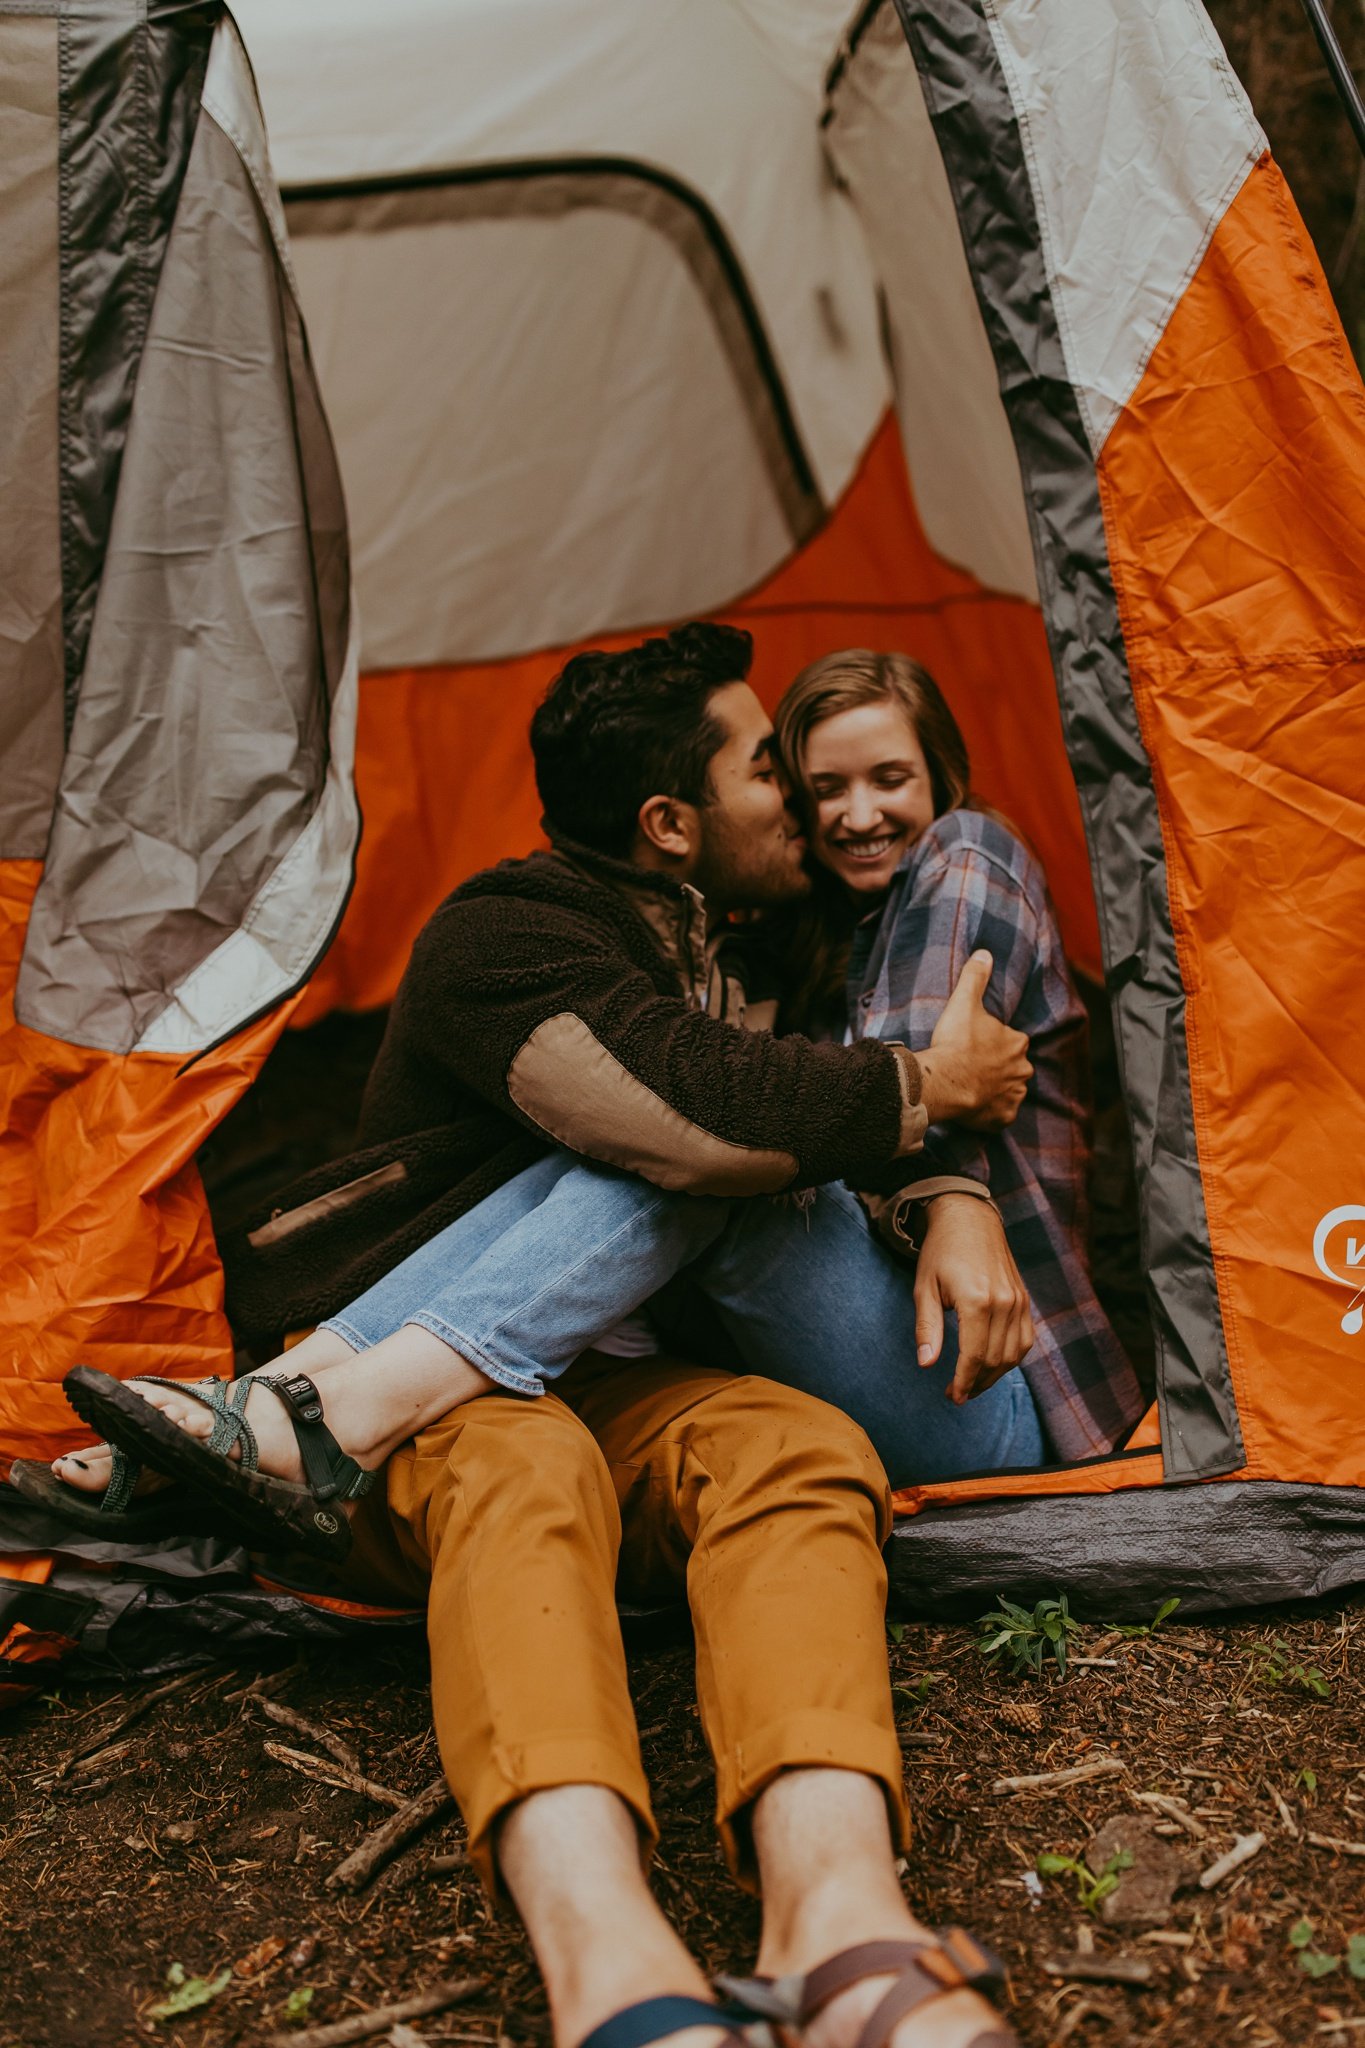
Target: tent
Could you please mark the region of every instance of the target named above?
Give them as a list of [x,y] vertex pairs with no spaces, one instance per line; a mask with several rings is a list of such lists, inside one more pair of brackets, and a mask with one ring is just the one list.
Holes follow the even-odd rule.
[[[8,403],[0,413],[0,812],[1,1451],[38,1457],[70,1439],[59,1378],[79,1358],[118,1373],[230,1371],[233,1344],[196,1153],[288,1026],[387,1002],[421,920],[463,874],[536,842],[527,716],[566,652],[702,613],[749,625],[770,700],[802,662],[839,644],[900,645],[939,674],[967,731],[981,792],[1006,806],[1042,854],[1073,960],[1105,978],[1133,1140],[1158,1398],[1133,1443],[1109,1460],[907,1491],[891,1555],[897,1589],[923,1604],[1065,1584],[1113,1614],[1179,1591],[1191,1606],[1269,1600],[1365,1579],[1365,1432],[1357,1421],[1365,1276],[1365,1105],[1353,999],[1365,885],[1364,394],[1306,232],[1198,0],[870,0],[579,0],[335,0],[324,37],[306,0],[185,0],[12,0],[0,16],[0,338]],[[0,1499],[10,1678],[77,1639],[155,1658],[176,1628],[328,1626],[339,1605],[301,1604],[207,1544],[130,1560]]]

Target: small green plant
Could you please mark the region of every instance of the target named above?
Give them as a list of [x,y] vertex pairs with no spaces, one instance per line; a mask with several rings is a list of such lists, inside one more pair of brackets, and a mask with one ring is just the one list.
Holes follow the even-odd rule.
[[1112,1633],[1128,1639],[1146,1638],[1155,1635],[1167,1619],[1174,1613],[1181,1603],[1180,1595],[1166,1598],[1158,1608],[1151,1622],[1143,1624],[1114,1625]]
[[984,1632],[975,1646],[988,1663],[996,1667],[1007,1659],[1012,1675],[1019,1677],[1030,1673],[1040,1676],[1045,1657],[1051,1655],[1060,1674],[1065,1676],[1069,1642],[1082,1626],[1069,1612],[1065,1594],[1057,1599],[1041,1599],[1031,1611],[1001,1595],[998,1609],[979,1618],[978,1625]]
[[1249,1671],[1253,1682],[1272,1689],[1284,1686],[1323,1700],[1331,1698],[1331,1683],[1320,1669],[1295,1659],[1292,1647],[1283,1638],[1276,1638],[1253,1645],[1249,1653]]
[[1315,1771],[1308,1767],[1303,1767],[1297,1774],[1295,1781],[1296,1786],[1301,1786],[1308,1795],[1313,1795],[1317,1792],[1318,1780]]
[[300,2025],[307,2018],[314,1995],[314,1986],[300,1986],[291,1990],[283,2008],[283,2018],[287,2025]]
[[892,1686],[893,1699],[914,1709],[924,1707],[931,1689],[945,1675],[940,1672],[925,1672],[910,1682],[899,1682]]
[[1077,1902],[1083,1912],[1093,1915],[1097,1913],[1102,1903],[1118,1886],[1120,1873],[1134,1864],[1133,1851],[1121,1848],[1112,1855],[1099,1872],[1094,1874],[1083,1860],[1057,1852],[1045,1852],[1038,1857],[1036,1867],[1040,1877],[1070,1875],[1075,1881]]
[[172,2019],[206,2005],[219,1996],[231,1981],[232,1971],[227,1966],[211,1979],[197,1976],[189,1977],[180,1963],[174,1962],[167,1969],[168,1997],[149,2008],[149,2017],[158,2020]]
[[902,1621],[888,1620],[886,1624],[887,1632],[894,1644],[898,1646],[902,1642],[905,1632],[905,1625]]
[[[1302,1917],[1290,1928],[1287,1939],[1290,1947],[1297,1952],[1299,1968],[1315,1982],[1334,1973],[1342,1967],[1343,1957],[1319,1948],[1315,1940],[1316,1928],[1312,1920]],[[1349,1936],[1344,1960],[1348,1974],[1357,1981],[1365,1981],[1365,1935],[1357,1934]]]

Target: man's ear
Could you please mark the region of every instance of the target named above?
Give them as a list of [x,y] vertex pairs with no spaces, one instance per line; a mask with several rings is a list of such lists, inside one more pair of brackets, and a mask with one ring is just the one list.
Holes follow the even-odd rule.
[[637,825],[637,852],[652,864],[661,861],[686,865],[695,854],[700,837],[698,813],[694,805],[672,797],[655,796],[648,799],[639,810]]

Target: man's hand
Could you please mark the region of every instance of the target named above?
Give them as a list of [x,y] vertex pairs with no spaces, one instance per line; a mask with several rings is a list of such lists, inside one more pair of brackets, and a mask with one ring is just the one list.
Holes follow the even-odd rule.
[[999,1129],[1015,1120],[1033,1069],[1027,1057],[1028,1037],[994,1018],[982,1005],[993,965],[990,953],[981,951],[971,955],[939,1019],[928,1050],[918,1056],[922,1080],[921,1100],[931,1123],[955,1120],[979,1129]]
[[1009,1249],[1000,1216],[988,1202],[969,1195],[947,1193],[929,1202],[925,1241],[919,1255],[915,1287],[918,1361],[922,1367],[935,1363],[942,1349],[945,1309],[955,1309],[958,1317],[958,1361],[948,1396],[958,1405],[985,1391],[1023,1359],[1035,1340],[1027,1293]]

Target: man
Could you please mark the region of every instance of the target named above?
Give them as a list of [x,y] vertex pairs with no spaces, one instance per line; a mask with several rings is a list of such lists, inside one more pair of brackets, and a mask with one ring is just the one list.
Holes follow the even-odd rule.
[[[362,1152],[305,1185],[229,1261],[235,1312],[262,1327],[325,1315],[377,1273],[370,1291],[289,1355],[323,1380],[329,1424],[365,1464],[390,1447],[383,1428],[365,1442],[345,1425],[347,1386],[398,1409],[383,1489],[357,1508],[349,1584],[368,1597],[427,1597],[437,1738],[481,1874],[512,1893],[542,1964],[561,2048],[638,2048],[655,2037],[706,2048],[723,2030],[701,1976],[651,1899],[640,1857],[654,1835],[614,1605],[616,1588],[651,1601],[686,1584],[697,1636],[700,1715],[717,1764],[717,1817],[731,1869],[765,1897],[762,1968],[817,2048],[909,2048],[902,2016],[929,2001],[913,2039],[985,2047],[988,2013],[965,1984],[980,1958],[969,1944],[938,1948],[906,1912],[892,1862],[908,1825],[883,1641],[887,1479],[856,1423],[797,1387],[665,1359],[589,1352],[534,1401],[525,1369],[576,1349],[591,1320],[569,1285],[580,1268],[597,1294],[628,1263],[627,1310],[687,1259],[744,1350],[791,1338],[813,1371],[827,1338],[879,1343],[895,1361],[882,1392],[914,1393],[915,1359],[940,1352],[945,1308],[959,1317],[954,1392],[996,1406],[1031,1337],[1027,1303],[993,1209],[970,1184],[919,1179],[919,1274],[913,1279],[873,1242],[838,1177],[912,1179],[926,1124],[955,1114],[1002,1115],[1028,1075],[1020,1038],[984,1015],[969,986],[927,1056],[877,1043],[824,1047],[752,1030],[754,993],[729,975],[720,914],[786,901],[802,889],[801,845],[770,755],[771,727],[747,684],[748,636],[693,626],[639,649],[571,662],[535,719],[532,744],[555,852],[498,868],[455,891],[418,938],[365,1102]],[[528,1168],[549,1183],[455,1274],[439,1272],[440,1242],[516,1187]],[[415,1321],[402,1253],[417,1244],[416,1269],[450,1298]],[[819,1186],[813,1207],[755,1198]],[[564,1197],[575,1173],[595,1176],[587,1203]],[[970,1431],[974,1411],[940,1404]]]

